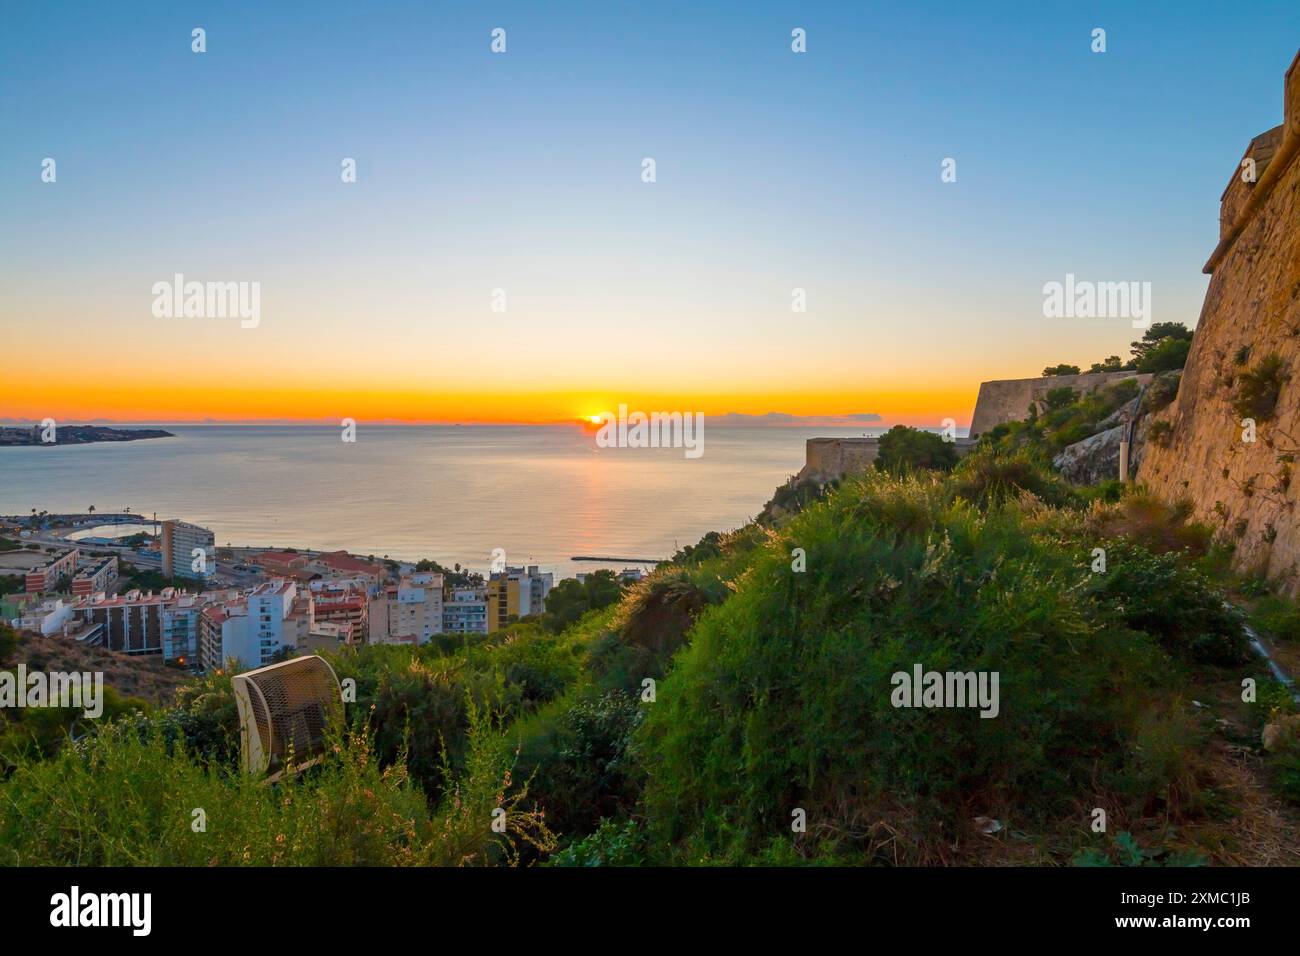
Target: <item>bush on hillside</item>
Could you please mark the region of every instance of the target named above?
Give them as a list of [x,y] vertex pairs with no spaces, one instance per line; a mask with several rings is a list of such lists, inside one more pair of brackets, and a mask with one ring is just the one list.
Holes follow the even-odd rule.
[[1251,612],[1251,621],[1271,636],[1281,641],[1290,642],[1300,641],[1300,608],[1295,601],[1282,596],[1266,595],[1256,602]]
[[[643,808],[652,846],[676,848],[674,859],[743,861],[789,835],[792,810],[807,812],[808,836],[796,841],[804,853],[871,859],[887,840],[880,858],[914,863],[941,859],[975,813],[996,816],[1014,809],[1020,827],[1075,814],[1094,787],[1144,802],[1154,787],[1172,801],[1188,781],[1163,748],[1137,746],[1144,741],[1182,739],[1184,715],[1168,691],[1176,677],[1158,640],[1102,612],[1084,589],[1089,571],[1077,548],[1044,538],[1014,506],[982,513],[936,480],[876,478],[848,483],[836,496],[792,521],[782,540],[764,549],[727,603],[704,611],[633,743],[647,771]],[[891,704],[892,674],[911,673],[915,663],[927,670],[999,673],[1000,712],[985,720],[972,708],[905,709]],[[793,545],[807,549],[808,573],[792,572],[787,554]],[[1181,582],[1183,598],[1196,597],[1194,581]]]
[[897,425],[880,437],[878,455],[874,463],[876,470],[899,472],[904,470],[927,469],[942,471],[951,471],[958,459],[954,443],[933,432]]
[[1028,448],[1005,454],[992,447],[977,447],[956,468],[951,486],[953,496],[970,502],[982,509],[992,507],[1028,494],[1049,505],[1060,506],[1076,503],[1077,497],[1067,484],[1050,470],[1043,461]]
[[[825,482],[808,479],[797,480],[796,475],[779,487],[755,520],[759,525],[768,526],[781,524],[810,504],[823,498],[838,486],[838,479]],[[674,556],[673,563],[678,564],[698,563],[703,558],[718,556],[721,552],[716,549],[718,539],[714,539],[715,550],[697,559],[689,545]]]
[[1106,554],[1106,571],[1089,577],[1087,592],[1098,602],[1098,615],[1112,614],[1127,627],[1155,636],[1171,655],[1188,661],[1223,666],[1239,665],[1250,657],[1240,613],[1225,604],[1222,595],[1176,553],[1154,554],[1125,540],[1102,541]]
[[1213,529],[1203,524],[1189,521],[1192,511],[1190,502],[1182,501],[1171,504],[1143,489],[1131,489],[1111,506],[1095,505],[1089,515],[1089,529],[1101,538],[1126,538],[1154,553],[1181,552],[1197,558],[1205,556],[1213,545]]
[[553,587],[546,597],[544,623],[556,634],[574,624],[588,612],[602,609],[617,603],[622,593],[622,581],[609,569],[599,569],[586,575],[585,580],[580,581],[575,578],[566,578]]
[[602,694],[582,693],[562,703],[555,717],[525,724],[521,731],[520,775],[529,780],[530,798],[546,811],[548,826],[562,836],[592,833],[603,819],[633,812],[640,792],[638,768],[627,752],[631,736],[650,704],[641,704],[637,693],[615,691]]

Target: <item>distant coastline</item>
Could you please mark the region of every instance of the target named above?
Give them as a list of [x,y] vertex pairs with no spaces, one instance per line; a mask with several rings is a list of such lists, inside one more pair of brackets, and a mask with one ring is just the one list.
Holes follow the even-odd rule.
[[173,433],[161,429],[143,428],[121,428],[87,425],[60,425],[51,429],[53,440],[46,440],[43,436],[44,429],[38,424],[28,427],[0,427],[0,447],[85,444],[105,442],[118,442],[170,437],[174,437]]

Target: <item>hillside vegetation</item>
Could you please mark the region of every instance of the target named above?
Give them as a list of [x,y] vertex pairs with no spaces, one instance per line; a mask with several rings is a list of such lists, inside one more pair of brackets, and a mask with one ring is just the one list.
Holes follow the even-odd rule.
[[[440,638],[426,647],[369,647],[331,655],[340,677],[358,682],[350,729],[335,741],[323,766],[271,787],[240,778],[228,674],[183,687],[172,706],[139,710],[52,754],[17,753],[0,788],[0,862],[103,864],[815,864],[1296,862],[1297,832],[1281,781],[1294,754],[1261,755],[1258,728],[1292,706],[1249,652],[1238,616],[1221,601],[1223,558],[1204,531],[1136,491],[1108,504],[1066,486],[1030,452],[984,448],[947,473],[882,469],[790,505],[779,528],[753,524],[687,548],[616,602],[558,630],[529,620],[490,637]],[[894,674],[923,670],[997,673],[1000,699],[995,718],[971,708],[893,706]],[[1239,699],[1244,676],[1261,687],[1257,702]],[[1232,726],[1244,758],[1228,754],[1224,724]],[[506,809],[507,832],[490,828],[497,808]],[[199,808],[207,828],[192,828]]]

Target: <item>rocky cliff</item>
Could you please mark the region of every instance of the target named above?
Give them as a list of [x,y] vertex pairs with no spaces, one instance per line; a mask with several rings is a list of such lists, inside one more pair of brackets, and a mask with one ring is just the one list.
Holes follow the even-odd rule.
[[1292,486],[1292,472],[1300,444],[1300,164],[1300,54],[1285,75],[1285,123],[1253,139],[1222,197],[1220,241],[1204,270],[1212,275],[1177,400],[1156,418],[1139,479],[1165,498],[1189,500],[1197,518],[1215,526],[1224,538],[1235,543],[1238,568],[1259,571],[1281,580],[1291,594],[1300,589],[1300,522],[1295,508],[1300,489]]

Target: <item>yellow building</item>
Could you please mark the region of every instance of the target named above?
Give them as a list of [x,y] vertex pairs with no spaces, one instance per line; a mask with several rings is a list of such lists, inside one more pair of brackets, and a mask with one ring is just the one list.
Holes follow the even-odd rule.
[[488,632],[492,633],[504,628],[512,616],[516,618],[521,616],[520,607],[521,579],[516,575],[500,574],[491,578],[487,585],[488,619]]
[[488,625],[489,633],[505,628],[511,618],[520,618],[543,613],[545,606],[545,599],[552,587],[554,578],[551,572],[542,573],[537,566],[532,565],[525,567],[508,567],[503,571],[492,573],[487,584]]

